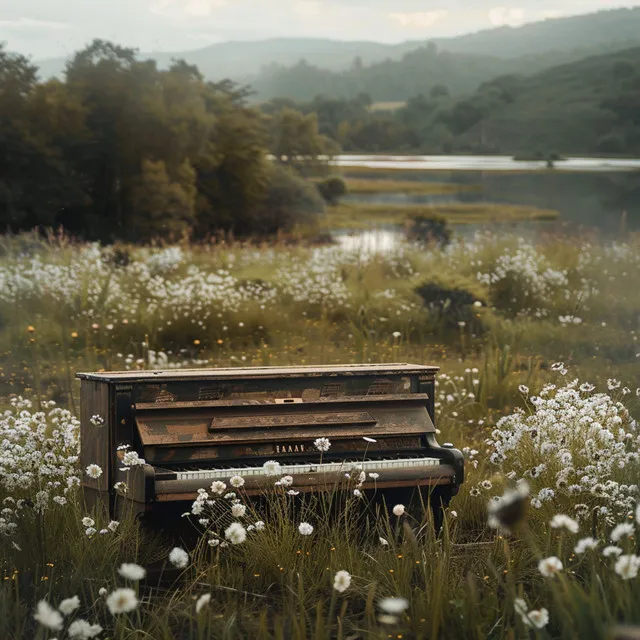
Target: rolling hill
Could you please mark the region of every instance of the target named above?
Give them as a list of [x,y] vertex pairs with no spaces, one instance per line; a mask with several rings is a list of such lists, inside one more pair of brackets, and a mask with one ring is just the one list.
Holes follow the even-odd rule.
[[[558,152],[562,154],[591,153],[640,153],[640,47],[606,55],[591,57],[574,63],[558,66],[528,77],[521,78],[511,101],[491,109],[488,114],[455,139],[456,148],[484,148],[503,153]],[[471,96],[466,100],[471,103],[477,102],[478,96]]]
[[[220,43],[199,50],[168,53],[141,53],[139,58],[154,59],[164,68],[176,57],[197,65],[206,78],[216,80],[228,77],[237,81],[254,83],[264,97],[282,95],[296,99],[308,99],[309,91],[297,93],[287,85],[294,86],[300,70],[298,62],[305,60],[304,69],[326,88],[344,95],[350,84],[371,93],[376,100],[402,100],[418,91],[407,92],[400,84],[396,90],[403,95],[394,95],[391,88],[382,89],[381,95],[375,95],[376,83],[387,84],[398,81],[394,76],[410,71],[412,66],[421,66],[422,53],[429,50],[425,41],[409,41],[393,45],[362,41],[336,41],[328,39],[298,39],[282,38],[270,40]],[[579,16],[551,19],[518,27],[504,27],[456,37],[433,40],[439,51],[464,56],[458,59],[461,77],[449,67],[448,72],[454,74],[448,84],[470,91],[464,66],[471,63],[473,71],[478,73],[477,84],[494,75],[511,72],[535,71],[563,62],[570,62],[589,55],[619,50],[640,44],[640,8],[610,10]],[[65,58],[37,61],[44,79],[64,72]],[[407,56],[406,65],[393,66],[393,62],[402,63]],[[354,67],[356,57],[363,63]],[[286,89],[289,93],[277,94]]]

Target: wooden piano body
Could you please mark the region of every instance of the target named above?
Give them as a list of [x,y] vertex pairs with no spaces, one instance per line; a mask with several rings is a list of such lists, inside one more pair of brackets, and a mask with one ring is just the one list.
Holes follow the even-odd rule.
[[[208,488],[214,480],[228,481],[235,474],[245,477],[244,491],[250,495],[272,490],[275,478],[266,475],[262,464],[272,459],[282,464],[281,475],[292,475],[296,491],[323,491],[334,487],[354,463],[368,473],[363,488],[380,490],[417,487],[438,487],[439,500],[446,503],[458,490],[464,474],[462,453],[452,448],[439,446],[434,435],[434,381],[437,367],[406,364],[383,364],[379,365],[281,367],[81,373],[81,465],[98,464],[104,472],[97,480],[83,475],[84,495],[89,506],[103,505],[116,518],[127,508],[139,514],[155,509],[154,504],[195,500],[198,488]],[[123,470],[126,452],[135,452],[145,462]],[[323,456],[314,446],[315,439],[325,437],[332,443]],[[379,476],[374,480],[368,475],[375,471]]]

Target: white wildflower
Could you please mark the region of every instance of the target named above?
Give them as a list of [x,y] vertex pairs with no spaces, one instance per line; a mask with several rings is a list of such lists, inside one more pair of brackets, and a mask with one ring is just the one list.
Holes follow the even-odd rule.
[[83,619],[78,619],[69,624],[68,633],[69,638],[78,638],[82,640],[87,640],[93,638],[101,633],[103,629],[99,624],[92,624]]
[[574,552],[577,554],[582,554],[589,550],[595,550],[598,545],[598,541],[591,537],[585,537],[577,542],[574,548]]
[[68,615],[77,609],[80,605],[80,600],[77,595],[70,598],[65,599],[61,601],[58,607],[59,611],[64,615]]
[[554,577],[556,573],[560,572],[563,568],[563,565],[560,559],[554,556],[552,556],[541,560],[538,565],[539,570],[542,575],[546,577]]
[[91,527],[95,526],[95,522],[92,518],[88,517],[83,517],[82,521],[81,521],[83,526],[86,527]]
[[602,553],[604,557],[618,556],[622,554],[623,550],[619,547],[615,546],[608,546],[603,549]]
[[395,597],[388,597],[380,600],[378,604],[379,608],[385,612],[389,614],[393,614],[398,615],[405,611],[409,606],[409,602],[405,598]]
[[610,538],[613,542],[618,542],[624,537],[633,535],[634,531],[634,526],[630,523],[620,523],[611,531]]
[[123,613],[128,613],[136,609],[138,605],[138,600],[135,591],[130,588],[119,588],[109,594],[106,599],[107,606],[111,614],[115,615]]
[[572,518],[563,514],[555,514],[550,523],[550,527],[557,529],[563,528],[574,534],[578,532],[579,528],[578,522]]
[[196,612],[198,615],[205,605],[209,604],[209,603],[211,599],[211,593],[201,595],[196,602],[195,608]]
[[245,482],[244,478],[238,475],[234,475],[234,476],[230,478],[229,482],[231,486],[237,489],[238,489],[244,486]]
[[95,464],[91,464],[86,467],[86,475],[93,479],[98,479],[103,473],[102,469],[99,465]]
[[318,438],[314,441],[314,445],[317,450],[321,452],[327,452],[331,445],[331,443],[328,438],[324,437],[320,437],[322,438]]
[[392,511],[394,515],[398,517],[402,516],[405,512],[405,506],[401,504],[398,504],[394,506]]
[[310,524],[306,522],[301,522],[298,528],[300,534],[306,536],[308,536],[312,534],[314,530],[314,527]]
[[635,555],[621,555],[617,560],[615,566],[615,572],[625,580],[628,580],[637,577],[640,567],[640,557]]
[[351,583],[351,576],[346,570],[341,570],[336,573],[334,580],[333,588],[337,591],[341,593],[347,590]]
[[279,462],[273,460],[269,460],[263,464],[263,468],[265,475],[270,476],[276,476],[281,475],[281,466]]
[[246,530],[242,524],[237,522],[233,522],[225,531],[225,538],[232,544],[239,544],[243,543],[246,539]]
[[212,483],[210,489],[213,494],[217,495],[221,495],[226,491],[227,487],[227,486],[224,482],[217,480],[213,482]]
[[231,508],[232,515],[237,518],[242,517],[245,515],[247,509],[245,505],[241,504],[234,504]]
[[134,563],[122,563],[118,570],[118,573],[127,580],[136,581],[142,580],[146,575],[146,569]]
[[63,619],[61,614],[47,603],[45,600],[41,600],[37,603],[36,612],[34,615],[34,619],[42,626],[55,631],[63,629]]
[[527,617],[530,622],[528,626],[532,626],[538,629],[542,629],[548,624],[549,620],[549,613],[546,608],[542,608],[539,610],[533,610],[527,613]]
[[183,549],[179,547],[174,547],[171,551],[169,555],[169,561],[176,567],[180,569],[184,568],[188,565],[189,561],[189,556],[187,552]]

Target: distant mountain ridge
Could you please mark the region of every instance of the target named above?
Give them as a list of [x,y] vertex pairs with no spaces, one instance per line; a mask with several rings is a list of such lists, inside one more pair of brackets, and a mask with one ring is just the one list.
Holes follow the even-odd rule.
[[[490,69],[478,79],[479,83],[494,74],[523,71],[509,64],[512,59],[530,57],[533,71],[562,62],[569,62],[588,55],[619,50],[640,44],[640,7],[629,9],[612,9],[584,15],[551,19],[516,27],[502,27],[450,38],[430,39],[441,51],[496,59],[495,70]],[[266,90],[266,79],[274,74],[274,67],[282,67],[281,72],[303,60],[310,66],[336,73],[343,73],[353,69],[355,59],[366,68],[389,61],[399,61],[426,45],[428,41],[410,41],[397,44],[387,44],[363,41],[337,41],[326,39],[304,39],[278,38],[269,40],[219,43],[199,50],[170,53],[140,53],[140,59],[155,59],[161,68],[166,67],[173,58],[181,58],[197,66],[207,79],[218,80],[227,77],[237,81],[255,83],[266,98],[277,94]],[[34,62],[40,67],[41,77],[46,78],[63,73],[66,60],[60,58]],[[293,98],[303,99],[309,96],[289,95]],[[402,99],[402,96],[392,96],[383,99]],[[468,58],[461,58],[461,64],[466,64]],[[572,50],[576,56],[565,57]]]

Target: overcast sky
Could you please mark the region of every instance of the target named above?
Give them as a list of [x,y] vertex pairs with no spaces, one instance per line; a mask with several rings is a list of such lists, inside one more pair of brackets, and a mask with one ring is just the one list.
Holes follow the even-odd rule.
[[5,41],[10,49],[39,59],[70,54],[95,37],[108,39],[149,52],[196,49],[218,41],[257,39],[272,37],[329,37],[337,39],[364,39],[388,42],[454,35],[506,24],[515,25],[557,16],[583,13],[621,6],[640,6],[639,0],[513,0],[408,0],[0,0],[0,42]]

